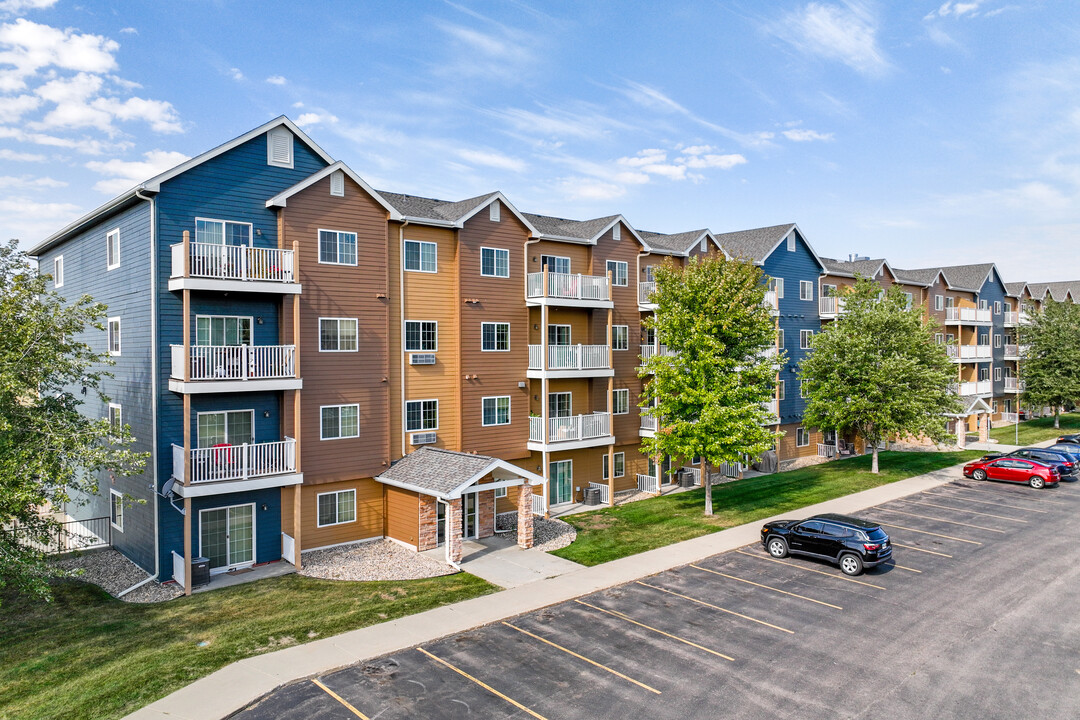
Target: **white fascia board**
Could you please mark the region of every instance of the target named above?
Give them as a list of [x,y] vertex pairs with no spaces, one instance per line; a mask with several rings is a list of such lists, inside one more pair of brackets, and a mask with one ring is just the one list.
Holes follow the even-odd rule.
[[338,161],[309,176],[304,180],[270,199],[266,203],[266,207],[286,207],[288,198],[309,187],[339,170],[343,172],[389,213],[390,219],[398,221],[402,220],[402,215],[356,173],[342,161]]
[[489,207],[491,203],[497,200],[505,207],[521,222],[526,226],[530,233],[530,237],[538,238],[542,235],[537,228],[505,197],[501,191],[496,191],[487,201],[480,204],[470,212],[459,219],[456,225],[458,227],[463,227],[465,222],[469,220],[483,209]]

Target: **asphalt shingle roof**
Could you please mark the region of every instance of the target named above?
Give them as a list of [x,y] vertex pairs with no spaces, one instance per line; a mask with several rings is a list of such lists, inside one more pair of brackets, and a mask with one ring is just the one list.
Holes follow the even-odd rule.
[[457,452],[423,446],[392,464],[390,468],[380,474],[376,479],[385,479],[429,490],[436,494],[445,495],[459,488],[462,484],[491,466],[495,459],[488,456]]
[[542,235],[585,240],[590,240],[595,237],[619,216],[614,215],[582,221],[539,215],[528,213],[522,213]]
[[648,231],[639,231],[640,235],[650,247],[677,253],[688,253],[708,229],[701,229],[681,233],[666,234]]
[[731,256],[737,258],[747,258],[757,262],[763,262],[769,253],[787,234],[795,226],[793,222],[786,224],[741,231],[719,234],[715,236],[722,248]]
[[829,273],[845,275],[858,275],[869,278],[875,277],[885,263],[885,259],[875,259],[852,261],[844,261],[832,258],[820,257],[821,262]]
[[1023,282],[1013,282],[1011,283],[1005,283],[1006,291],[1009,296],[1015,297],[1019,297],[1022,293],[1027,283]]
[[455,222],[479,206],[490,200],[497,193],[491,193],[459,201],[446,201],[379,190],[378,193],[391,205],[406,217],[418,218],[450,222]]
[[897,271],[898,275],[902,275],[910,278],[917,283],[926,285],[932,283],[934,278],[939,271],[943,273],[949,285],[956,288],[977,292],[981,290],[984,281],[993,265],[992,263],[975,264],[937,267]]
[[940,268],[908,269],[899,269],[894,267],[893,270],[898,281],[927,286],[934,282],[939,272]]

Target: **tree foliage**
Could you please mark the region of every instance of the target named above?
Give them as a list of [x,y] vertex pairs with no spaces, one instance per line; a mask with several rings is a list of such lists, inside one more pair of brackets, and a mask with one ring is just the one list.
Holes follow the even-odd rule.
[[38,548],[46,545],[58,530],[58,522],[47,513],[52,509],[61,510],[80,493],[91,494],[97,491],[96,474],[103,469],[122,474],[140,471],[146,458],[127,449],[131,439],[126,428],[112,429],[106,419],[95,419],[82,412],[85,399],[108,402],[101,389],[111,357],[96,351],[80,337],[88,330],[104,331],[105,306],[85,296],[70,304],[47,286],[48,276],[37,273],[13,240],[0,248],[0,529],[0,587],[7,585],[48,598],[48,579],[53,573]]
[[1028,323],[1020,324],[1018,335],[1020,344],[1026,347],[1018,373],[1024,384],[1022,400],[1027,406],[1040,408],[1050,406],[1054,408],[1055,428],[1060,426],[1059,407],[1080,401],[1080,306],[1070,302],[1057,302],[1047,298],[1041,312],[1027,315]]
[[921,305],[908,308],[906,295],[896,286],[883,293],[879,284],[861,277],[844,295],[844,313],[814,337],[811,353],[800,363],[800,382],[808,398],[803,419],[806,424],[844,433],[852,430],[873,446],[872,472],[878,472],[878,444],[889,437],[922,436],[941,443],[948,439],[944,414],[960,412],[960,404],[948,386],[956,380],[956,372],[943,347],[933,338],[938,326],[924,317]]
[[706,498],[705,514],[712,514],[710,466],[740,461],[744,455],[759,456],[774,445],[777,436],[766,424],[770,414],[763,405],[774,397],[778,360],[764,357],[763,349],[776,343],[775,324],[763,302],[765,287],[760,269],[748,262],[718,258],[693,259],[682,269],[669,264],[656,269],[655,314],[643,321],[674,355],[656,355],[645,361],[640,374],[649,379],[642,394],[644,412],[658,419],[656,436],[642,440],[643,449],[651,458],[663,455],[686,458],[701,456]]

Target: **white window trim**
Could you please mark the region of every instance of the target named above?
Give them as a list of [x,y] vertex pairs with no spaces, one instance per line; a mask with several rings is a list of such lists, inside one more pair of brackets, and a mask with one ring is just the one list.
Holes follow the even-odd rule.
[[[358,233],[350,231],[343,231],[326,228],[318,228],[316,236],[318,263],[322,264],[348,266],[358,266],[359,250]],[[337,254],[340,259],[340,247],[341,235],[349,235],[353,236],[354,242],[354,254],[355,260],[352,262],[328,261],[322,259],[321,234],[324,232],[329,233],[333,233],[337,235],[338,249]]]
[[[609,265],[613,264],[616,265],[616,271],[611,271],[612,277],[612,286],[619,287],[627,287],[629,284],[628,262],[615,260],[607,260],[605,264],[605,270],[610,272]],[[623,270],[622,275],[625,281],[620,283],[617,279],[620,277],[618,271],[620,265],[622,270]]]
[[494,495],[495,499],[506,498],[507,496],[507,489],[508,488],[504,487],[494,489]]
[[777,277],[771,277],[770,280],[772,281],[774,289],[777,299],[784,299],[784,282],[783,278]]
[[778,381],[778,391],[777,398],[780,402],[786,400],[786,381],[782,379]]
[[[359,324],[357,318],[339,317],[318,317],[319,349],[320,352],[358,352],[359,348]],[[350,349],[323,349],[321,343],[322,335],[321,331],[322,321],[337,321],[339,330],[338,333],[338,344],[340,347],[340,321],[350,321],[356,323],[356,348]]]
[[[403,343],[404,352],[409,353],[437,353],[439,340],[438,321],[422,320],[405,320],[404,322],[402,339]],[[431,323],[435,325],[435,349],[411,349],[407,347],[407,332],[409,323]]]
[[[438,270],[438,244],[434,242],[417,240],[413,240],[406,238],[403,241],[401,262],[405,272],[412,272],[430,274],[437,274]],[[405,267],[406,249],[408,243],[415,243],[420,245],[420,263],[421,267],[416,269],[412,269]],[[423,263],[423,246],[429,245],[435,248],[435,268],[432,270],[426,270],[422,269]]]
[[64,283],[64,255],[60,255],[54,258],[53,281],[54,289],[63,287]]
[[[549,258],[554,261],[565,260],[568,268],[567,272],[572,273],[572,258],[568,256],[562,256],[543,254],[541,256],[541,271],[549,263],[545,263],[545,259]],[[548,272],[554,272],[556,271],[550,270]]]
[[[629,388],[617,388],[612,390],[612,402],[613,406],[612,410],[613,414],[620,415],[629,414],[629,409],[630,405],[629,400]],[[622,412],[616,412],[613,407],[616,405],[615,396],[621,393],[626,395],[626,410]]]
[[800,350],[806,350],[810,349],[810,344],[812,344],[812,340],[807,340],[814,335],[814,330],[802,329],[800,331]]
[[[123,426],[123,413],[122,406],[118,403],[113,403],[108,403],[107,415],[107,419],[109,422],[111,431],[122,430]],[[113,421],[112,412],[115,408],[119,422],[119,428],[116,428]]]
[[[512,418],[512,397],[508,395],[500,396],[486,396],[481,398],[481,427],[507,426],[511,424]],[[507,400],[507,422],[503,423],[500,422],[490,423],[484,423],[484,401],[491,400],[498,400],[504,398]],[[496,418],[498,414],[498,409],[496,405]]]
[[993,377],[995,382],[1002,380],[1002,368],[998,367],[999,368],[994,368],[994,373]]
[[[354,487],[345,489],[317,494],[315,503],[317,527],[321,528],[353,523],[358,521],[357,495]],[[353,519],[345,521],[338,521],[331,523],[321,523],[319,520],[319,500],[322,496],[331,495],[338,496],[345,493],[353,493]],[[337,516],[337,501],[335,497],[335,516]]]
[[[810,444],[810,432],[803,426],[796,427],[796,447],[808,447]],[[804,442],[800,443],[798,438],[801,432]]]
[[[123,494],[110,487],[110,526],[120,532],[124,532],[124,517]],[[113,516],[116,515],[115,508],[118,500],[120,504],[119,520],[121,522],[118,524],[113,521]]]
[[797,248],[795,233],[793,232],[787,236],[786,241],[786,248],[788,252],[795,252]]
[[807,301],[814,301],[813,292],[813,281],[800,281],[800,300]]
[[805,382],[799,381],[799,397],[802,399],[807,399],[808,395],[805,388]]
[[[253,247],[254,233],[253,223],[240,221],[229,220],[217,218],[199,217],[195,217],[196,228],[198,222],[215,223],[222,223],[222,237],[225,237],[225,224],[245,225],[249,228],[248,237],[248,247]],[[193,242],[198,242],[195,240],[196,234],[193,230],[191,237]],[[223,245],[228,245],[228,243],[223,243]]]
[[[347,403],[338,405],[328,405],[320,406],[320,440],[354,439],[360,437],[359,428],[359,403]],[[341,415],[340,410],[347,407],[353,407],[357,409],[357,431],[355,435],[340,435],[332,437],[326,437],[323,422],[323,417],[322,413],[324,409],[334,408],[338,410],[338,420],[339,432],[341,427]]]
[[[547,401],[549,410],[552,397],[568,396],[569,400],[568,406],[570,412],[568,417],[573,417],[573,393],[570,391],[555,391],[553,392],[549,392]],[[549,419],[554,416],[549,415]]]
[[[120,257],[120,228],[115,228],[106,234],[107,271],[120,267],[121,262]],[[112,239],[115,235],[116,241],[116,250],[114,259],[116,261],[112,263],[108,262],[109,249],[112,243]]]
[[783,328],[779,328],[777,336],[777,347],[781,350],[786,349],[786,344],[785,331]]
[[[439,400],[436,398],[429,398],[425,399],[407,400],[405,404],[405,413],[404,422],[406,432],[412,433],[431,432],[435,431],[439,429]],[[414,429],[408,427],[408,406],[413,403],[424,403],[426,402],[434,402],[436,411],[436,422],[435,427]],[[423,419],[421,412],[421,421]]]
[[[487,277],[510,278],[510,250],[503,248],[498,248],[482,246],[480,249],[480,276]],[[496,272],[495,274],[484,273],[483,256],[484,251],[494,251],[496,258],[495,266]],[[497,273],[498,265],[498,253],[505,253],[507,258],[507,271],[505,275],[501,275]]]
[[[250,424],[253,443],[255,435],[255,409],[242,409],[233,410],[217,410],[196,412],[195,435],[195,439],[196,447],[198,447],[199,437],[198,429],[199,427],[199,418],[204,415],[224,415],[226,421],[225,425],[226,433],[228,433],[228,414],[248,412],[251,416],[251,420]],[[230,446],[234,444],[229,443]]]
[[[612,325],[612,347],[613,351],[625,351],[629,350],[629,325]],[[626,343],[626,347],[619,348],[615,346],[616,329],[621,329],[625,331]]]
[[942,311],[944,308],[944,296],[939,294],[940,295],[935,295],[935,311]]
[[230,320],[228,319],[243,320],[247,320],[251,333],[252,346],[254,338],[254,324],[255,326],[254,316],[215,315],[196,314],[196,322],[194,330],[194,335],[192,339],[192,347],[197,347],[198,324],[199,320],[204,319],[212,320],[217,319]]
[[1001,301],[994,301],[994,315],[1000,315],[1002,311],[1002,305]]
[[[274,167],[279,167],[292,169],[294,167],[295,155],[295,136],[288,129],[281,127],[277,127],[267,132],[267,164]],[[287,162],[274,160],[273,155],[273,144],[275,136],[286,136],[290,139],[289,158]]]
[[[121,356],[122,352],[122,326],[121,317],[115,316],[107,318],[107,348],[109,356]],[[114,352],[112,348],[112,341],[113,337],[112,324],[116,322],[116,332],[117,348]]]
[[[605,452],[602,456],[602,479],[604,480],[621,478],[625,476],[625,452],[617,452],[610,455]],[[618,465],[614,458],[622,458],[623,473],[619,473],[615,472],[615,467],[610,468],[610,473],[606,466],[610,456],[613,467]]]
[[[511,330],[509,322],[499,322],[481,322],[481,352],[510,352],[510,348]],[[489,325],[495,325],[493,326],[505,325],[507,332],[507,347],[504,349],[494,348],[496,349],[488,349],[484,348],[484,328]],[[496,329],[496,340],[498,333]]]
[[497,199],[492,201],[489,207],[489,220],[492,222],[500,222],[501,214],[500,201]]

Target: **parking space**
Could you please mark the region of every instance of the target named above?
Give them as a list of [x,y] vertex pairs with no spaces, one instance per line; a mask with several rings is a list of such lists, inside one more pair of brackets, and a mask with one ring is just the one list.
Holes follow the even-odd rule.
[[[857,513],[883,525],[894,542],[894,561],[850,579],[831,563],[794,557],[774,559],[756,544],[541,610],[279,689],[236,716],[248,720],[275,718],[539,718],[712,717],[771,718],[814,713],[830,717],[957,718],[1072,717],[1080,702],[1080,629],[1070,608],[1080,588],[1080,553],[1076,549],[1080,484],[1038,491],[1026,487],[960,480]],[[1074,541],[1047,544],[1048,527]]]

